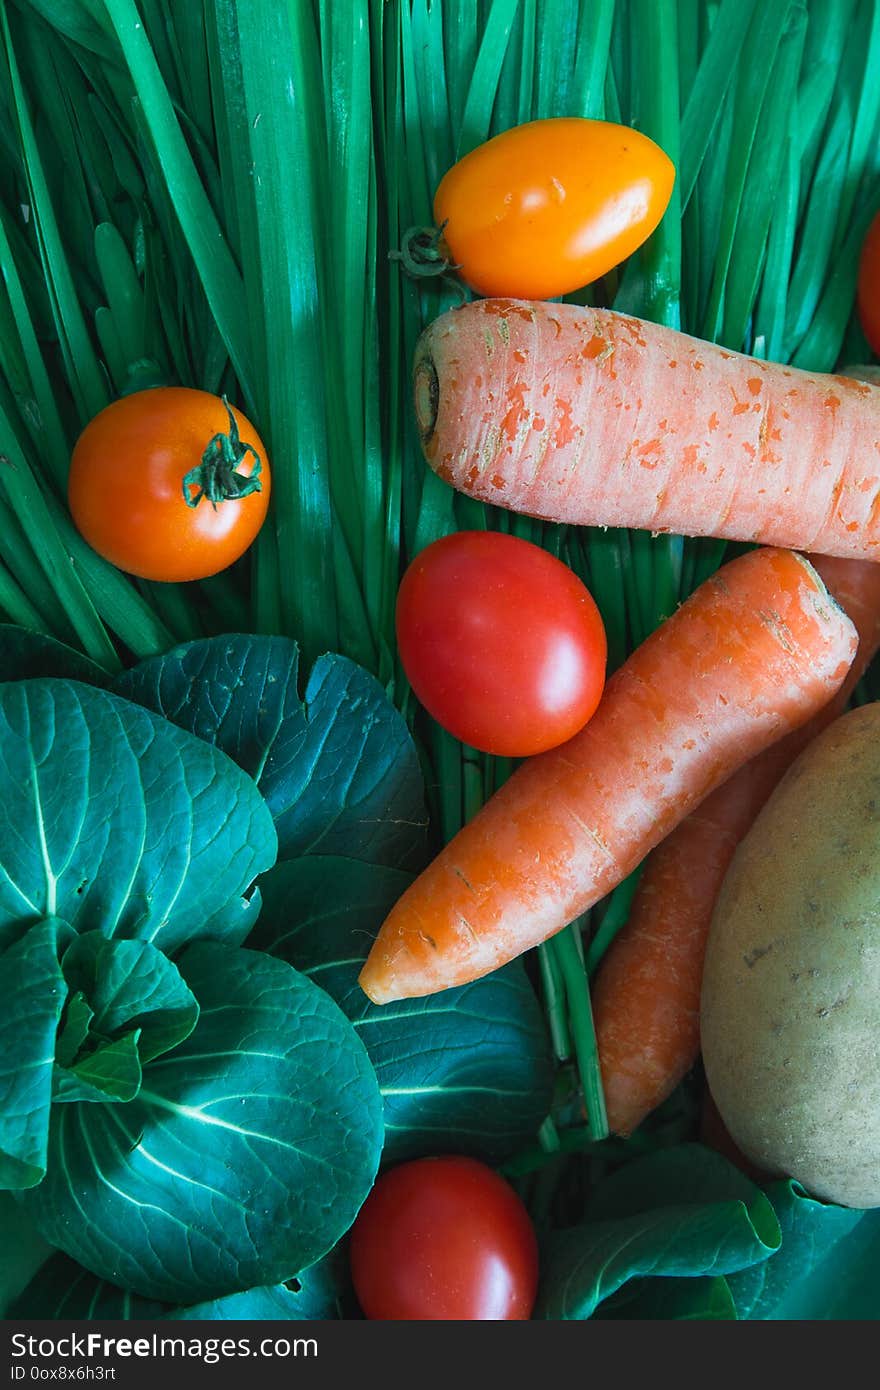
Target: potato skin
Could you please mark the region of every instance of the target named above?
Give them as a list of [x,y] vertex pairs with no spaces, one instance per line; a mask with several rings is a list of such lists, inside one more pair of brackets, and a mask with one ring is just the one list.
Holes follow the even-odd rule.
[[830,725],[794,763],[736,852],[716,906],[707,945],[701,1006],[702,1051],[709,1088],[727,1128],[739,1148],[762,1169],[794,1178],[813,1196],[854,1208],[880,1207],[880,702],[851,711]]

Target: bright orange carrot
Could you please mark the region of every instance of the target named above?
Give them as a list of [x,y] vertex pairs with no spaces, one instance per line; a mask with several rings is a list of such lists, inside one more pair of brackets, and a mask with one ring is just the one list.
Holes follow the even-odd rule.
[[359,979],[365,991],[375,1002],[428,994],[479,977],[549,937],[611,890],[711,791],[740,764],[802,722],[830,699],[849,669],[857,644],[856,632],[807,562],[789,551],[755,550],[729,563],[702,585],[613,675],[593,719],[569,742],[525,762],[416,880],[387,917]]
[[697,1060],[700,1048],[699,1005],[706,940],[716,899],[734,851],[787,768],[811,739],[843,711],[856,683],[880,645],[880,565],[867,561],[812,557],[825,584],[856,625],[859,638],[857,657],[837,694],[805,724],[749,762],[707,798],[650,855],[633,898],[629,918],[603,957],[592,988],[593,1012],[609,1129],[628,1136],[675,1088]]
[[826,376],[753,359],[663,327],[609,311],[564,304],[491,299],[476,301],[443,314],[421,336],[414,363],[415,407],[427,459],[436,472],[464,493],[515,511],[558,521],[731,538],[828,554],[880,559],[880,387],[850,378]]

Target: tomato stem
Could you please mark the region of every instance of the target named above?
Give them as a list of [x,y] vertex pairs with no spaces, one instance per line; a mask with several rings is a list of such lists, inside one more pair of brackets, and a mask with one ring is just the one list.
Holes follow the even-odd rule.
[[[219,432],[212,437],[203,453],[201,463],[186,474],[181,485],[186,506],[194,509],[204,496],[216,510],[218,502],[243,498],[263,488],[259,478],[263,464],[255,447],[240,440],[237,422],[224,394],[222,398],[229,420],[229,433]],[[238,472],[237,468],[248,454],[252,455],[255,462],[249,476]],[[192,488],[198,489],[194,494]]]
[[448,248],[443,238],[443,231],[446,225],[446,220],[438,226],[413,226],[404,233],[400,248],[389,251],[389,259],[400,261],[405,272],[412,277],[418,279],[439,278],[445,284],[453,288],[463,301],[467,297],[461,281],[454,273],[462,267],[451,260]]

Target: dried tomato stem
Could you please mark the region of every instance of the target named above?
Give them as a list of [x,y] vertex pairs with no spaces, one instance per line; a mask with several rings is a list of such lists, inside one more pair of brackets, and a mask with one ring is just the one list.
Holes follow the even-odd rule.
[[[262,462],[255,448],[241,441],[236,420],[229,406],[225,394],[221,397],[229,419],[229,433],[219,432],[212,437],[203,453],[201,463],[186,474],[181,485],[186,506],[194,509],[204,496],[216,510],[217,503],[227,500],[243,498],[263,489],[259,477],[262,470]],[[246,475],[237,471],[238,467],[249,453],[255,460],[251,474]],[[194,487],[198,490],[194,494],[189,490]]]
[[389,251],[389,258],[400,261],[405,272],[412,277],[418,279],[437,278],[454,289],[464,300],[465,294],[462,283],[455,273],[461,266],[451,260],[448,248],[443,238],[443,231],[446,225],[445,221],[438,226],[413,226],[404,233],[400,248]]

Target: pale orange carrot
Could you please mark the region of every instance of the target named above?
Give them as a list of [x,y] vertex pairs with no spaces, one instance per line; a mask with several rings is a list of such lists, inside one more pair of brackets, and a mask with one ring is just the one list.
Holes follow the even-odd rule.
[[604,955],[592,988],[593,1013],[609,1129],[627,1136],[671,1093],[698,1059],[700,1047],[699,1013],[702,972],[708,932],[717,895],[736,848],[781,777],[807,743],[843,711],[855,685],[880,646],[880,565],[866,561],[811,557],[826,586],[854,622],[859,638],[858,653],[840,690],[809,721],[738,770],[678,826],[649,856],[632,902],[629,918]]
[[830,598],[814,569],[801,557],[787,551],[763,548],[734,559],[703,584],[612,676],[593,719],[567,743],[524,762],[403,895],[384,923],[359,979],[365,992],[376,1002],[427,994],[480,977],[552,935],[618,884],[687,814],[744,761],[809,718],[841,686],[858,644],[853,624]]
[[835,555],[880,558],[880,387],[851,378],[815,374],[745,356],[660,326],[609,311],[565,304],[491,299],[476,301],[443,314],[422,335],[414,362],[415,407],[425,454],[434,470],[460,491],[508,509],[556,521],[738,539]]

